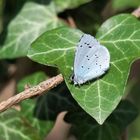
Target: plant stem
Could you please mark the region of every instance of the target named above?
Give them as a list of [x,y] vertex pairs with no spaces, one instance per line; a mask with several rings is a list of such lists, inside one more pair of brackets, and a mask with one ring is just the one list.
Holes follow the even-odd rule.
[[26,99],[30,98],[34,96],[43,95],[41,94],[45,93],[54,87],[55,87],[62,82],[63,82],[64,79],[63,78],[61,74],[58,75],[52,78],[48,79],[47,80],[42,82],[36,86],[35,86],[31,88],[29,88],[22,92],[12,97],[11,97],[7,100],[0,103],[0,112],[2,112],[6,110],[12,106]]

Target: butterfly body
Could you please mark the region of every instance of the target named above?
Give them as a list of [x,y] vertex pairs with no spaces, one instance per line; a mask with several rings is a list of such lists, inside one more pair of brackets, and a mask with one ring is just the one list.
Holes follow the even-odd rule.
[[74,72],[72,80],[76,86],[77,84],[79,85],[91,80],[99,77],[105,73],[109,68],[110,59],[110,55],[108,49],[100,44],[94,37],[88,34],[84,34],[81,38],[76,49],[75,55],[74,66]]

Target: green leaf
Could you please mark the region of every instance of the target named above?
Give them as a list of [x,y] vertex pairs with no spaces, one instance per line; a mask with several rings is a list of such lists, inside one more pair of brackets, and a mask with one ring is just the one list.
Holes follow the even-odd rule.
[[[13,110],[15,109],[10,109],[0,114],[0,139],[9,140],[31,140],[39,140],[44,139],[47,134],[49,133],[52,128],[54,124],[53,122],[49,121],[42,121],[35,118],[33,114],[34,112],[35,104],[36,104],[35,100],[31,99],[27,99],[21,103],[21,110],[19,111]],[[46,77],[46,75],[42,72],[37,72],[33,74],[24,78],[24,79],[19,82],[18,87],[19,91],[25,90],[24,89],[24,84],[25,84],[29,83],[32,87],[33,86],[44,80]]]
[[34,114],[33,116],[36,103],[35,100],[27,99],[27,100],[22,102],[21,105],[21,111],[20,113],[21,117],[25,117],[28,122],[31,126],[32,127],[36,130],[37,130],[38,135],[40,139],[44,139],[47,134],[49,133],[52,128],[54,124],[54,122],[50,121],[38,120],[40,119],[35,118]]
[[[74,50],[76,45],[82,34],[79,30],[73,29],[66,27],[60,27],[46,32],[39,37],[35,42],[33,42],[32,46],[29,50],[28,53],[28,57],[35,61],[45,65],[56,66],[54,67],[59,66],[63,69],[62,72],[66,74],[64,75],[69,75],[67,74],[71,73],[71,69],[70,69],[73,65]],[[68,70],[69,73],[67,73]],[[66,57],[67,55],[67,59]],[[65,72],[63,72],[64,70]],[[57,56],[59,57],[56,57]]]
[[72,69],[74,58],[74,52],[76,45],[78,42],[82,33],[77,30],[72,29],[68,28],[60,28],[46,32],[41,36],[33,43],[31,48],[28,53],[28,56],[33,60],[42,64],[56,66],[58,66],[60,70],[64,76],[66,83],[71,93],[74,98],[84,110],[92,116],[101,125],[116,107],[120,101],[124,93],[127,80],[129,73],[130,68],[133,61],[139,58],[140,54],[140,50],[139,46],[140,42],[139,35],[140,37],[140,23],[135,17],[128,14],[123,14],[121,15],[115,16],[106,21],[100,28],[98,32],[96,37],[102,44],[108,48],[111,56],[110,70],[101,78],[89,84],[85,84],[80,86],[81,87],[75,86],[70,82],[70,77],[73,73],[71,67]]
[[[53,125],[53,122],[47,121],[43,121],[39,120],[33,116],[33,114],[35,107],[36,103],[35,100],[27,99],[27,100],[22,102],[21,105],[21,110],[20,114],[25,117],[32,126],[34,128],[38,131],[40,139],[43,139],[46,135],[51,129]],[[33,73],[33,74],[26,77],[19,82],[17,87],[19,92],[24,90],[24,86],[27,84],[29,84],[29,86],[34,86],[38,84],[42,81],[46,79],[47,76],[46,75],[44,72],[35,72],[37,73]]]
[[70,123],[73,124],[72,129],[72,131],[76,136],[78,140],[91,140],[95,139],[106,140],[120,140],[121,138],[121,136],[126,127],[136,118],[138,114],[137,110],[134,105],[130,102],[126,100],[124,101],[122,101],[115,110],[109,117],[106,122],[102,125],[97,124],[93,118],[86,113],[81,110],[81,109],[71,112],[67,113],[65,117],[65,120]]
[[54,123],[49,121],[41,121],[33,117],[33,111],[34,105],[33,100],[25,100],[27,101],[23,101],[20,112],[13,109],[10,109],[0,114],[0,139],[5,140],[25,140],[39,140],[44,139],[47,134],[49,133],[52,128]]
[[98,92],[98,96],[102,97],[98,99],[101,101],[100,109],[101,107],[101,114],[106,116],[102,117],[105,118],[108,116],[105,112],[105,111],[109,112],[113,110],[117,105],[121,99],[124,94],[127,81],[130,70],[131,65],[134,61],[140,57],[140,48],[139,43],[140,45],[140,40],[139,35],[140,37],[140,32],[139,27],[140,29],[140,24],[139,20],[135,18],[135,17],[128,14],[121,14],[123,15],[116,16],[112,18],[111,18],[102,25],[98,32],[96,37],[101,43],[102,44],[108,48],[111,56],[111,65],[109,73],[102,79],[97,82],[98,87],[99,91]]
[[140,0],[113,0],[113,7],[117,10],[119,10],[133,7],[134,8],[138,7],[139,5],[140,7]]
[[14,58],[19,57],[26,56],[28,48],[33,41],[41,34],[46,31],[57,27],[65,24],[60,20],[57,17],[54,4],[52,3],[48,6],[44,6],[31,2],[33,3],[30,2],[26,3],[18,15],[11,22],[8,27],[8,34],[4,44],[0,50],[0,59],[9,58]]
[[[34,111],[34,116],[41,119],[40,120],[54,120],[55,120],[58,114],[59,113],[66,110],[70,110],[71,108],[75,107],[75,103],[77,105],[71,95],[64,82],[59,85],[41,96],[37,97],[37,103],[32,100],[27,100],[23,102],[22,103],[22,111],[21,111],[26,118],[32,122],[35,122],[31,124],[37,125],[37,127],[41,127],[45,129],[38,129],[41,131],[46,131],[45,127],[41,126],[41,125],[45,124],[44,125],[49,126],[49,125],[48,121],[47,121],[47,125],[42,121],[37,121],[37,119],[33,118],[33,109]],[[38,84],[46,79],[46,74],[43,72],[37,72],[24,78],[19,82],[17,88],[19,93],[25,89],[25,85],[27,85],[31,87],[34,86]],[[43,124],[40,124],[41,123]],[[46,132],[45,133],[46,135]]]
[[59,12],[61,12],[66,9],[69,9],[74,8],[88,2],[92,0],[69,0],[65,1],[61,0],[53,0],[56,6],[56,10]]
[[31,125],[26,118],[20,116],[20,113],[18,111],[11,109],[8,110],[0,114],[0,139],[5,140],[20,140],[18,139],[23,140],[40,140],[38,132],[35,128],[32,127],[32,123]]
[[36,103],[35,113],[34,113],[36,117],[41,119],[42,120],[56,120],[56,118],[60,112],[65,111],[69,111],[74,109],[78,106],[76,101],[73,98],[70,93],[70,92],[66,86],[65,82],[62,83],[56,87],[52,89],[45,94],[41,95],[43,96],[38,97],[37,104]]

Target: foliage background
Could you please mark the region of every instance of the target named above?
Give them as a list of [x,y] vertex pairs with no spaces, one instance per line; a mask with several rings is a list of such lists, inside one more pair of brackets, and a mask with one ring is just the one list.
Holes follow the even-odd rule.
[[[65,1],[61,0],[13,0],[9,1],[0,0],[0,34],[1,32],[0,41],[0,86],[1,94],[0,99],[1,101],[16,93],[23,91],[26,84],[30,84],[32,86],[37,84],[50,76],[56,75],[59,71],[57,68],[47,67],[32,61],[26,57],[28,49],[33,41],[44,32],[62,26],[72,26],[68,18],[72,18],[75,23],[77,28],[86,33],[89,33],[95,36],[98,31],[97,37],[99,39],[102,32],[98,32],[102,23],[112,16],[122,13],[130,13],[140,5],[139,0],[111,0],[113,1],[103,0],[94,1],[88,0],[69,0]],[[12,109],[9,110],[0,114],[0,139],[37,139],[35,140],[43,139],[49,132],[52,128],[58,114],[63,111],[68,110],[69,112],[66,116],[65,120],[70,123],[74,124],[71,130],[76,137],[81,140],[97,138],[96,139],[117,140],[121,135],[131,121],[135,120],[128,128],[129,134],[128,139],[133,140],[140,140],[140,133],[139,135],[140,128],[139,126],[140,120],[138,113],[133,104],[140,110],[139,105],[139,99],[140,101],[139,92],[140,91],[139,84],[140,79],[139,70],[140,62],[138,59],[132,66],[128,81],[125,99],[128,99],[128,101],[122,101],[115,111],[109,117],[102,126],[101,126],[82,109],[73,98],[70,93],[65,84],[63,83],[46,94],[34,100],[29,99],[20,104],[20,111]],[[134,37],[138,39],[140,35],[139,31],[140,24],[138,20],[132,18],[126,22],[122,28],[123,31],[129,29],[127,35],[123,39],[125,40],[129,32],[137,31]],[[130,54],[128,52],[127,56],[138,58],[139,54],[138,50],[131,47]],[[78,31],[69,31],[76,34],[73,38],[67,35],[69,40],[76,42],[78,38],[77,33]],[[136,24],[135,29],[129,28],[124,29],[125,24],[130,24]],[[120,23],[121,17],[119,17],[116,23],[112,21],[110,27]],[[110,35],[100,42],[111,40],[110,39]],[[118,66],[123,65],[126,70],[128,65],[124,65],[124,61]],[[62,42],[64,46],[68,45],[71,47],[69,43]],[[37,62],[45,64],[39,58]],[[134,42],[139,48],[138,42]],[[44,47],[42,50],[36,50],[39,51],[44,51]],[[115,32],[117,37],[117,30]],[[121,82],[119,78],[118,83]],[[6,91],[3,89],[9,89]],[[113,78],[118,78],[117,76]],[[130,103],[129,101],[134,102]],[[50,54],[50,58],[52,59]]]

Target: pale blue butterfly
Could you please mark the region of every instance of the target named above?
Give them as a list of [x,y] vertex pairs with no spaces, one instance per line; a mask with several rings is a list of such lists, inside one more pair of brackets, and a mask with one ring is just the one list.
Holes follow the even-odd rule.
[[88,81],[99,77],[105,73],[109,68],[110,64],[110,55],[108,49],[100,44],[94,37],[88,34],[84,34],[81,38],[76,49],[75,55],[74,66],[74,72],[72,77],[72,81],[73,81],[75,85],[79,85],[84,83]]

